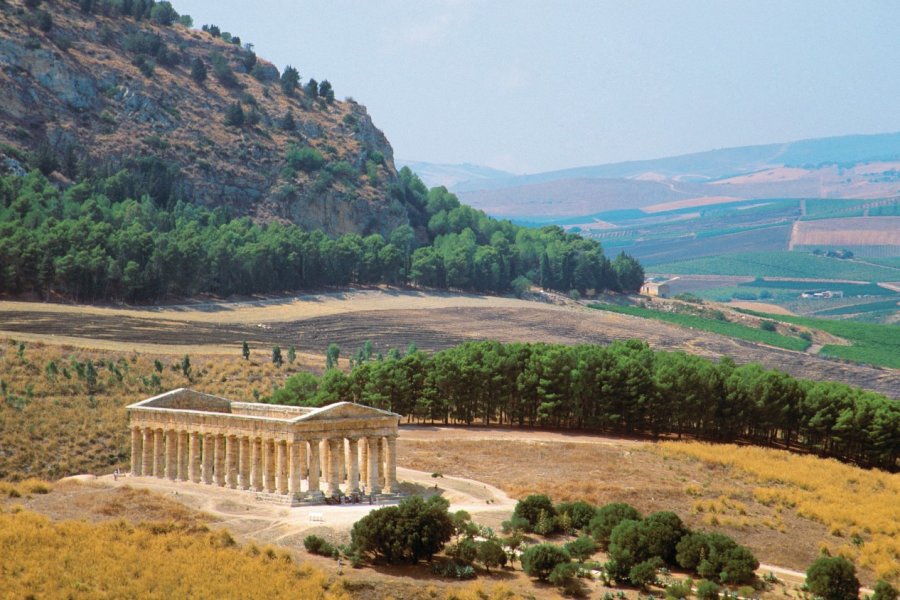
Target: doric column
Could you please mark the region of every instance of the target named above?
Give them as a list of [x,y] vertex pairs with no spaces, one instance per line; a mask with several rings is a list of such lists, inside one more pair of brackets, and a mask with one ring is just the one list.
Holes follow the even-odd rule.
[[177,431],[170,429],[165,432],[165,444],[166,448],[165,461],[165,471],[166,477],[170,480],[176,480],[177,474]]
[[288,492],[292,497],[300,491],[300,483],[302,479],[301,468],[300,451],[301,447],[305,442],[294,441],[287,444],[288,456]]
[[368,439],[364,437],[359,440],[359,445],[361,449],[361,457],[360,461],[361,467],[361,483],[368,485]]
[[320,471],[322,479],[326,482],[329,482],[330,468],[330,446],[327,439],[323,439],[320,443],[320,448],[321,464]]
[[262,452],[261,441],[258,437],[250,440],[250,478],[252,489],[257,492],[263,491],[263,483]]
[[308,491],[311,496],[316,497],[321,496],[319,477],[319,468],[320,462],[319,451],[320,447],[318,439],[313,438],[309,440],[309,460],[308,483]]
[[131,472],[132,476],[141,476],[143,469],[143,458],[142,433],[139,427],[133,427],[131,431]]
[[201,465],[200,461],[201,451],[201,440],[199,432],[191,431],[189,435],[188,479],[195,483],[199,483],[201,479]]
[[[295,443],[298,449],[299,454],[300,476],[300,480],[307,479],[309,471],[308,462],[308,456],[307,443],[304,439]],[[298,485],[298,491],[301,489]]]
[[385,475],[387,491],[391,493],[398,493],[399,489],[396,474],[396,436],[391,435],[385,437],[386,445],[386,464]]
[[386,484],[385,477],[386,467],[384,438],[379,436],[377,440],[378,448],[379,479],[380,486],[384,488]]
[[347,459],[348,451],[345,439],[341,438],[338,446],[339,452],[339,472],[338,474],[339,482],[345,482],[348,478],[348,470],[347,466],[349,461]]
[[349,467],[348,488],[350,494],[357,494],[360,492],[359,481],[359,464],[358,441],[356,438],[349,438],[347,441],[349,457],[348,462]]
[[239,487],[243,490],[250,490],[250,466],[251,462],[250,451],[250,440],[247,436],[240,437],[239,458]]
[[225,438],[226,447],[225,452],[225,481],[228,488],[235,489],[237,486],[237,469],[238,447],[238,441],[237,436],[230,435]]
[[189,439],[187,431],[177,431],[177,479],[180,481],[188,481],[188,469]]
[[276,489],[275,480],[275,456],[274,441],[270,439],[263,439],[263,481],[265,492],[274,493]]
[[225,486],[225,466],[226,462],[225,451],[225,436],[220,434],[215,435],[214,458],[213,481],[216,486]]
[[288,490],[287,473],[287,452],[286,443],[281,440],[275,440],[275,451],[276,459],[275,461],[276,489],[279,494],[287,494]]
[[143,456],[142,463],[144,476],[152,476],[154,467],[154,433],[149,427],[142,430],[142,442]]
[[155,477],[163,478],[165,475],[165,441],[162,429],[156,429],[154,432],[154,450],[153,473]]
[[379,482],[378,439],[377,437],[368,437],[367,440],[369,449],[368,456],[368,492],[371,494],[379,494],[382,490]]
[[343,438],[328,438],[329,454],[329,484],[328,491],[330,496],[335,496],[340,494],[340,480],[339,475],[340,457],[342,453]]
[[213,480],[214,460],[215,435],[210,433],[206,433],[203,438],[202,453],[202,481],[206,484],[212,484]]

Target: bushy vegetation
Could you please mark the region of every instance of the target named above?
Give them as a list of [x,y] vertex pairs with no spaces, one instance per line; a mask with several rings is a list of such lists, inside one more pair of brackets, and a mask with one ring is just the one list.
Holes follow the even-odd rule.
[[374,510],[354,524],[351,532],[352,546],[363,554],[371,556],[389,564],[408,563],[414,564],[423,559],[428,559],[441,550],[453,534],[453,526],[448,510],[449,502],[439,496],[433,496],[427,500],[415,496],[402,500],[398,506],[390,506]]
[[732,337],[798,351],[805,351],[811,343],[803,338],[786,336],[775,332],[773,323],[771,328],[755,328],[732,322],[695,315],[672,312],[668,312],[635,306],[624,306],[604,304],[592,304],[591,308],[674,323],[683,327],[688,327]]
[[240,548],[226,531],[210,532],[205,528],[156,523],[130,525],[121,520],[95,524],[79,521],[56,522],[27,511],[0,512],[0,546],[3,550],[3,594],[13,597],[51,597],[63,590],[86,597],[106,596],[152,598],[192,597],[201,589],[204,596],[220,598],[256,598],[262,588],[275,596],[332,599],[351,598],[341,586],[329,586],[328,577],[319,570],[296,564],[286,551],[261,552],[255,546]]
[[[420,420],[466,423],[498,423],[631,433],[690,435],[718,441],[743,440],[758,444],[800,448],[883,468],[895,469],[900,451],[900,406],[882,395],[831,382],[800,381],[778,370],[767,370],[754,363],[738,367],[727,358],[717,363],[680,352],[654,352],[645,343],[635,340],[602,346],[471,342],[429,356],[416,350],[401,356],[396,352],[381,360],[360,359],[350,374],[331,369],[318,382],[307,373],[285,383],[285,392],[275,392],[272,402],[319,406],[344,399],[389,410]],[[532,515],[520,515],[533,524]]]
[[[261,226],[246,218],[232,219],[224,208],[211,210],[179,201],[178,168],[151,157],[137,160],[131,167],[60,191],[37,171],[25,177],[6,176],[0,179],[0,293],[60,293],[77,300],[118,299],[143,302],[170,294],[187,295],[208,292],[222,295],[277,292],[329,285],[388,283],[498,292],[509,290],[512,281],[523,276],[554,289],[617,289],[641,267],[623,255],[609,262],[599,245],[554,227],[531,230],[491,218],[465,205],[441,188],[418,195],[425,187],[410,173],[416,191],[408,194],[416,219],[429,221],[427,242],[419,241],[410,226],[401,226],[389,236],[346,234],[334,240],[320,231],[309,232],[295,226],[276,223]],[[299,150],[287,157],[303,169],[315,166],[313,151]]]
[[824,524],[831,534],[846,540],[846,544],[834,550],[852,559],[863,568],[871,570],[878,576],[895,583],[900,581],[900,564],[895,560],[900,551],[900,505],[895,501],[900,495],[900,480],[898,476],[875,470],[863,470],[834,461],[764,449],[731,445],[676,442],[663,442],[659,447],[664,454],[695,457],[707,463],[728,466],[756,483],[753,494],[755,500],[769,506],[796,511],[798,515]]
[[818,559],[810,565],[806,573],[806,585],[810,592],[823,600],[854,600],[858,598],[860,584],[856,576],[855,566],[845,558],[824,556]]

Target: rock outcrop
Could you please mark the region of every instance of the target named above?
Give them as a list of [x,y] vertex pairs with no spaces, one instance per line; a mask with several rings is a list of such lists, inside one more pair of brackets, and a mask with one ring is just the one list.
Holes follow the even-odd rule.
[[[386,233],[409,220],[404,206],[392,198],[389,190],[397,177],[390,143],[372,121],[364,107],[354,101],[329,101],[304,92],[302,85],[288,94],[281,88],[278,68],[254,56],[252,50],[179,24],[164,26],[127,16],[98,14],[100,2],[87,14],[72,2],[43,3],[35,10],[16,0],[0,4],[0,163],[6,171],[43,157],[45,171],[58,170],[65,182],[89,173],[105,175],[141,159],[143,167],[163,165],[179,197],[210,206],[224,206],[260,221],[283,220],[333,233]],[[317,168],[297,169],[285,159],[290,148],[311,148],[323,158]],[[239,104],[245,123],[226,125],[226,110]],[[203,82],[192,76],[192,64],[200,60],[209,74]],[[40,10],[49,14],[53,23],[49,28],[36,17]]]

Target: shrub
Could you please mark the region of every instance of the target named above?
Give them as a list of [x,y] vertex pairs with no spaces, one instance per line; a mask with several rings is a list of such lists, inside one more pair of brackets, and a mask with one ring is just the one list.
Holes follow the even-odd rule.
[[568,554],[564,549],[552,544],[546,543],[531,546],[524,551],[521,557],[521,562],[523,570],[529,575],[537,578],[542,581],[546,581],[557,565],[569,562],[570,558]]
[[[477,559],[489,572],[493,567],[505,566],[507,562],[507,556],[501,545],[496,540],[486,540],[479,543],[477,547]],[[886,599],[889,600],[897,600],[895,599]]]
[[178,13],[175,10],[170,2],[163,0],[163,1],[156,3],[151,10],[150,15],[151,19],[156,23],[165,26],[169,26],[173,24],[178,17]]
[[296,146],[290,146],[285,155],[286,162],[294,169],[308,172],[312,172],[318,170],[325,164],[325,160],[322,154],[314,148],[308,147],[301,148]]
[[511,519],[502,522],[501,528],[504,533],[508,533],[520,531],[530,531],[531,525],[526,518],[513,516]]
[[431,569],[433,574],[440,576],[462,580],[473,579],[477,576],[474,570],[470,565],[458,563],[454,561],[450,561],[442,563],[436,562],[432,564]]
[[665,589],[666,598],[674,600],[682,600],[690,597],[692,593],[692,587],[693,581],[689,578],[682,581],[677,581],[669,585]]
[[761,320],[759,326],[761,330],[772,332],[776,331],[776,326],[775,322],[767,320]]
[[642,589],[646,589],[650,585],[656,583],[657,573],[658,569],[664,565],[663,561],[658,557],[652,557],[633,566],[629,571],[628,578],[632,584]]
[[227,126],[241,127],[245,122],[246,116],[240,102],[235,102],[226,108],[224,121]]
[[588,530],[602,549],[608,548],[612,531],[618,524],[625,520],[638,520],[642,517],[639,512],[628,504],[622,503],[612,503],[604,506],[597,510],[596,516],[591,519],[588,525]]
[[297,69],[291,65],[287,65],[280,79],[280,84],[284,93],[292,96],[299,84],[300,79],[300,75]]
[[874,587],[874,592],[870,600],[898,600],[898,591],[887,582],[883,580],[879,580]]
[[571,527],[577,530],[585,529],[593,518],[597,515],[597,509],[594,505],[584,501],[575,501],[573,502],[562,502],[556,505],[555,509],[558,515],[568,515],[571,523]]
[[579,595],[583,592],[581,583],[577,579],[579,569],[577,565],[567,562],[563,562],[555,566],[549,575],[548,582],[560,588],[568,595]]
[[341,160],[327,166],[329,172],[337,179],[342,179],[346,181],[351,181],[357,178],[357,171],[349,162]]
[[696,595],[699,600],[718,600],[721,587],[714,582],[706,580],[701,580],[697,586]]
[[219,82],[226,87],[238,87],[238,81],[227,60],[221,53],[214,53],[211,57],[211,61],[213,69],[213,73]]
[[191,76],[193,80],[199,84],[202,84],[207,79],[208,71],[203,61],[198,57],[193,59],[191,66]]
[[860,584],[857,578],[854,565],[844,557],[832,557],[824,556],[819,558],[811,564],[806,573],[806,584],[812,594],[826,600],[854,600],[858,598]]
[[513,513],[513,518],[518,518],[526,520],[529,525],[526,531],[533,531],[542,517],[546,518],[555,516],[556,512],[551,500],[548,496],[541,494],[530,495],[517,503]]
[[402,500],[398,506],[390,506],[373,511],[354,524],[351,533],[352,544],[362,553],[370,553],[384,559],[386,563],[408,562],[414,564],[423,558],[429,558],[442,549],[453,533],[453,524],[447,510],[449,503],[437,495],[426,500],[416,496]]
[[304,540],[304,546],[307,551],[313,554],[324,556],[332,556],[335,550],[334,546],[324,539],[315,535],[309,535]]
[[590,536],[582,536],[564,545],[566,550],[573,558],[583,562],[589,558],[596,552],[597,546],[595,540]]

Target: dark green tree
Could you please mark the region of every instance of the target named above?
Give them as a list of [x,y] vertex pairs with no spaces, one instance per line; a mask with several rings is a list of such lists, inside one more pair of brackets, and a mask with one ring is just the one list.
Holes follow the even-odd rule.
[[231,104],[226,108],[225,115],[225,124],[229,126],[240,127],[245,123],[246,117],[241,103],[239,101]]
[[542,516],[549,517],[555,516],[556,512],[551,500],[547,495],[538,494],[528,496],[522,500],[518,501],[514,509],[513,516],[527,520],[532,529],[537,526]]
[[560,564],[569,563],[570,557],[564,549],[558,546],[547,543],[543,543],[528,547],[521,555],[521,562],[523,570],[529,575],[537,578],[542,581],[547,581],[552,571]]
[[332,104],[335,99],[335,95],[332,86],[328,80],[323,80],[319,85],[318,92],[318,96],[324,99],[327,103]]
[[438,496],[432,496],[427,501],[418,496],[414,496],[401,501],[398,506],[390,506],[373,511],[354,524],[351,533],[352,545],[362,553],[379,558],[389,564],[404,562],[414,564],[423,559],[429,559],[443,548],[452,535],[453,525],[447,509],[450,503]]
[[811,593],[824,600],[857,600],[859,593],[860,582],[857,578],[854,565],[844,557],[839,557],[822,556],[814,561],[806,571],[806,584]]
[[898,600],[898,590],[892,586],[887,582],[879,579],[874,588],[871,600]]
[[250,356],[250,349],[249,345],[245,339],[242,343],[242,356],[245,360],[249,360]]
[[602,550],[608,548],[612,531],[619,523],[625,520],[641,520],[641,515],[637,510],[628,504],[622,503],[610,503],[598,509],[596,516],[591,519],[588,525],[588,530],[599,545]]
[[272,363],[279,367],[283,364],[282,352],[281,351],[280,346],[277,345],[272,348]]
[[297,69],[291,65],[287,65],[281,75],[280,82],[281,88],[286,95],[293,95],[300,82],[300,75]]
[[206,81],[208,74],[207,68],[203,61],[199,57],[195,57],[191,63],[191,77],[196,83],[201,84]]
[[327,347],[326,354],[326,370],[334,369],[338,367],[340,351],[340,347],[336,344],[332,343]]

